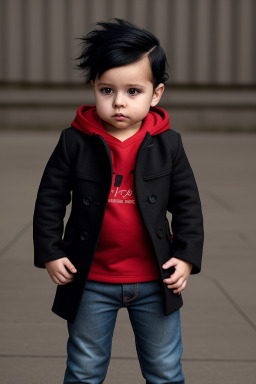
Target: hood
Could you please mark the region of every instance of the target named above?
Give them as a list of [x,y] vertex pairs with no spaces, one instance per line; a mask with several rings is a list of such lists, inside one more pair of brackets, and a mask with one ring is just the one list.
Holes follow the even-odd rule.
[[[77,113],[75,118],[71,124],[71,126],[89,135],[96,134],[100,135],[108,142],[119,140],[108,133],[104,128],[102,122],[97,113],[95,106],[82,105],[78,108]],[[151,136],[153,136],[163,132],[170,128],[169,117],[166,111],[158,107],[151,107],[148,114],[144,120],[142,125],[139,131],[125,141],[132,139],[130,138],[138,139],[145,136],[146,132],[149,132]]]

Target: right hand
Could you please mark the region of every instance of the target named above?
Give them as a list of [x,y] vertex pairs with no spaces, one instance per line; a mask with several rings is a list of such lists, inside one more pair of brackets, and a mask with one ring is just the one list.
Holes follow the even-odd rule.
[[[45,266],[52,280],[55,284],[61,285],[65,285],[73,281],[74,280],[74,276],[73,274],[77,272],[76,268],[75,267],[70,261],[67,257],[65,257],[59,259],[45,262]],[[65,268],[67,266],[68,270]],[[70,272],[67,271],[69,270]]]

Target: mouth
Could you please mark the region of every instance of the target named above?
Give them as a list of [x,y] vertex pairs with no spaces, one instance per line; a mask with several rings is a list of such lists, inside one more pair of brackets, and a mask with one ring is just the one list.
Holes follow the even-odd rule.
[[116,113],[117,114],[113,115],[114,119],[120,121],[125,120],[127,117],[126,116],[122,114]]

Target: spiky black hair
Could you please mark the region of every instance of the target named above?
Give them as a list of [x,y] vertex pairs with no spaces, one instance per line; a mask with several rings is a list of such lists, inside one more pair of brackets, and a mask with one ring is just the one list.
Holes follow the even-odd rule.
[[168,79],[168,74],[166,73],[167,61],[165,53],[160,44],[159,40],[151,33],[143,29],[139,28],[124,20],[115,18],[113,22],[100,22],[96,23],[96,28],[90,32],[85,36],[81,38],[81,43],[82,47],[80,56],[77,59],[80,63],[76,66],[83,71],[85,78],[85,83],[88,84],[91,80],[94,81],[97,76],[100,77],[106,71],[113,68],[130,64],[139,60],[146,54],[148,54],[152,72],[154,89],[159,83],[165,83]]

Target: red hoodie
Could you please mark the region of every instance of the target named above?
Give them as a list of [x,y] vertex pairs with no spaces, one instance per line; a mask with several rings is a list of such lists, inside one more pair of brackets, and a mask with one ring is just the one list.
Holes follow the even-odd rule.
[[155,280],[160,278],[156,262],[148,235],[137,206],[134,194],[134,172],[137,153],[140,145],[144,138],[147,131],[153,136],[169,129],[169,118],[167,113],[163,109],[156,107],[151,108],[142,125],[139,131],[123,142],[108,133],[104,128],[101,119],[98,117],[95,106],[82,106],[78,109],[76,117],[71,125],[76,128],[89,135],[94,133],[101,135],[107,143],[111,152],[113,167],[113,171],[112,186],[109,197],[99,241],[88,279],[98,281],[114,283],[131,283]]

